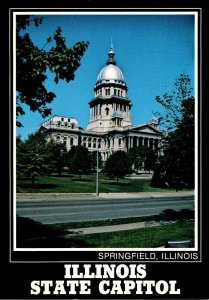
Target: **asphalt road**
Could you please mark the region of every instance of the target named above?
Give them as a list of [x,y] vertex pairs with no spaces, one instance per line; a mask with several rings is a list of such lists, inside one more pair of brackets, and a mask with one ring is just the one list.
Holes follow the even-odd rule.
[[177,197],[166,197],[130,199],[95,199],[89,200],[85,199],[55,200],[25,200],[17,201],[16,211],[19,216],[28,217],[34,220],[47,224],[84,221],[101,220],[132,217],[147,216],[161,213],[164,209],[172,209],[178,211],[182,209],[194,209],[194,196],[179,196]]

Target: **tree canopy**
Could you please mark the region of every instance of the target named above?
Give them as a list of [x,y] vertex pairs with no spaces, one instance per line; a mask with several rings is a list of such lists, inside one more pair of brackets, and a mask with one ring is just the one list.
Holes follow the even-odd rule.
[[183,116],[185,112],[185,108],[183,104],[183,101],[192,97],[191,95],[192,91],[191,84],[191,80],[188,75],[184,74],[180,74],[179,78],[177,78],[174,84],[174,89],[170,91],[163,94],[163,96],[158,96],[156,97],[156,101],[163,107],[163,111],[161,113],[157,112],[155,112],[155,114],[158,118],[161,125],[162,126],[164,127],[166,132],[169,132],[174,130],[177,129],[181,122],[183,118]]
[[69,171],[75,174],[77,174],[79,175],[79,179],[81,179],[81,175],[84,173],[88,173],[91,169],[91,157],[89,153],[88,149],[82,146],[72,146],[72,147],[67,154],[66,164],[69,169]]
[[16,160],[17,176],[27,176],[31,178],[33,184],[36,176],[49,174],[51,168],[50,166],[51,162],[49,152],[48,143],[44,135],[38,132],[34,134],[29,135],[27,140],[21,141],[20,137],[17,138],[16,149],[17,147],[16,156]]
[[[175,94],[171,97],[172,93],[170,93],[170,99],[168,102],[167,94],[161,99],[161,103],[166,110],[167,114],[165,116],[164,121],[170,124],[168,128],[170,131],[165,136],[163,143],[163,156],[161,156],[155,170],[155,173],[151,184],[157,186],[166,184],[175,187],[177,190],[183,187],[194,188],[195,154],[195,101],[194,97],[190,96],[191,90],[190,88],[188,92],[188,85],[191,81],[187,75],[182,76],[176,81],[179,92],[177,99]],[[178,99],[179,105],[172,103]],[[173,118],[170,116],[177,116]]]
[[[74,80],[75,72],[80,65],[80,61],[89,43],[85,41],[78,42],[71,47],[67,47],[65,38],[62,35],[62,31],[59,26],[54,33],[47,38],[46,43],[42,48],[38,48],[33,42],[26,28],[33,23],[37,28],[42,22],[43,17],[39,17],[24,15],[17,15],[16,20],[16,71],[17,69],[16,78],[16,91],[17,89],[16,105],[17,126],[21,128],[22,124],[18,121],[18,117],[25,114],[23,103],[28,106],[32,112],[38,111],[41,115],[44,118],[51,114],[51,109],[47,105],[53,101],[56,96],[53,92],[48,91],[44,85],[47,78],[46,72],[49,70],[54,74],[54,81],[57,85],[60,79],[68,81]],[[50,44],[52,46],[47,50],[45,50]]]
[[106,172],[109,177],[116,177],[118,183],[118,179],[123,177],[131,172],[131,162],[126,152],[122,151],[117,151],[108,157],[108,158],[106,162],[105,169]]

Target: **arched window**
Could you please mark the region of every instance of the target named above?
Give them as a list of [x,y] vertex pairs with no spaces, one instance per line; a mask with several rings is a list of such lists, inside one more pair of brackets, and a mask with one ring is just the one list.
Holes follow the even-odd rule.
[[82,144],[85,148],[86,146],[86,137],[83,137]]
[[94,138],[93,141],[93,148],[96,148],[96,138]]
[[88,148],[91,148],[91,138],[89,138],[88,143]]
[[106,111],[106,115],[109,115],[109,108],[107,106],[105,110]]

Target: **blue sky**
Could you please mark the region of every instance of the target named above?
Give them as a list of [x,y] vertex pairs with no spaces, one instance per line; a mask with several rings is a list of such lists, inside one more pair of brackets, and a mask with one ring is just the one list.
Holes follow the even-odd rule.
[[[75,74],[75,80],[69,83],[61,81],[56,85],[53,80],[53,76],[49,75],[46,86],[49,91],[53,91],[56,95],[56,99],[49,105],[52,109],[52,115],[60,115],[74,117],[78,120],[79,126],[86,128],[89,117],[89,107],[88,103],[94,96],[93,90],[97,76],[100,71],[105,65],[112,37],[117,65],[123,72],[128,88],[128,96],[132,103],[132,110],[131,117],[133,125],[147,123],[153,111],[161,111],[161,107],[155,100],[156,96],[161,96],[167,91],[172,90],[174,82],[179,76],[182,73],[188,74],[194,85],[194,15],[168,15],[164,14],[156,15],[114,15],[113,13],[109,15],[75,15],[45,15],[42,24],[38,28],[31,26],[28,30],[33,41],[37,46],[42,47],[45,43],[47,38],[60,26],[62,30],[62,34],[66,39],[66,43],[69,47],[78,41],[89,41],[90,44],[81,61],[81,65]],[[24,128],[17,128],[17,135],[21,135],[22,139],[27,138],[28,134],[33,133],[44,120],[38,113],[34,113],[26,109],[26,115],[18,119],[23,123]]]

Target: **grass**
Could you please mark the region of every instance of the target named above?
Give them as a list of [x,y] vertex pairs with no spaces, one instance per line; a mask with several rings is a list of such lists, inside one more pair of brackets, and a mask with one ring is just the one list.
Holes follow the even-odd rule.
[[93,244],[97,248],[153,248],[163,246],[170,240],[191,240],[193,247],[194,243],[194,221],[185,221],[173,224],[163,225],[156,227],[143,228],[139,229],[119,232],[85,235],[74,237],[74,240],[78,240],[90,245],[91,248]]
[[[53,176],[41,176],[36,178],[34,186],[32,184],[30,178],[17,179],[17,193],[35,193],[39,192],[48,193],[95,193],[96,187],[96,174],[92,174],[90,175],[82,175],[81,181],[77,178],[79,177],[75,175]],[[102,193],[127,192],[155,192],[170,191],[174,191],[174,189],[166,189],[156,188],[150,187],[150,179],[133,179],[127,178],[119,179],[119,183],[117,185],[116,179],[109,179],[105,174],[99,173],[99,192]]]
[[[103,223],[106,221],[86,222],[78,223],[45,225],[27,218],[21,217],[17,217],[17,247],[48,248],[111,248],[142,248],[159,247],[166,244],[167,240],[191,240],[194,245],[194,221],[190,219],[194,218],[194,212],[189,210],[183,210],[180,212],[176,212],[172,210],[168,210],[161,214],[161,215],[149,217],[133,218],[112,220],[105,224]],[[150,221],[152,220],[158,221],[161,220],[178,220],[178,223],[162,225],[157,227],[149,227],[140,229],[107,233],[85,235],[69,236],[69,231],[65,231],[68,229],[83,227],[108,225],[123,224],[140,221]]]

